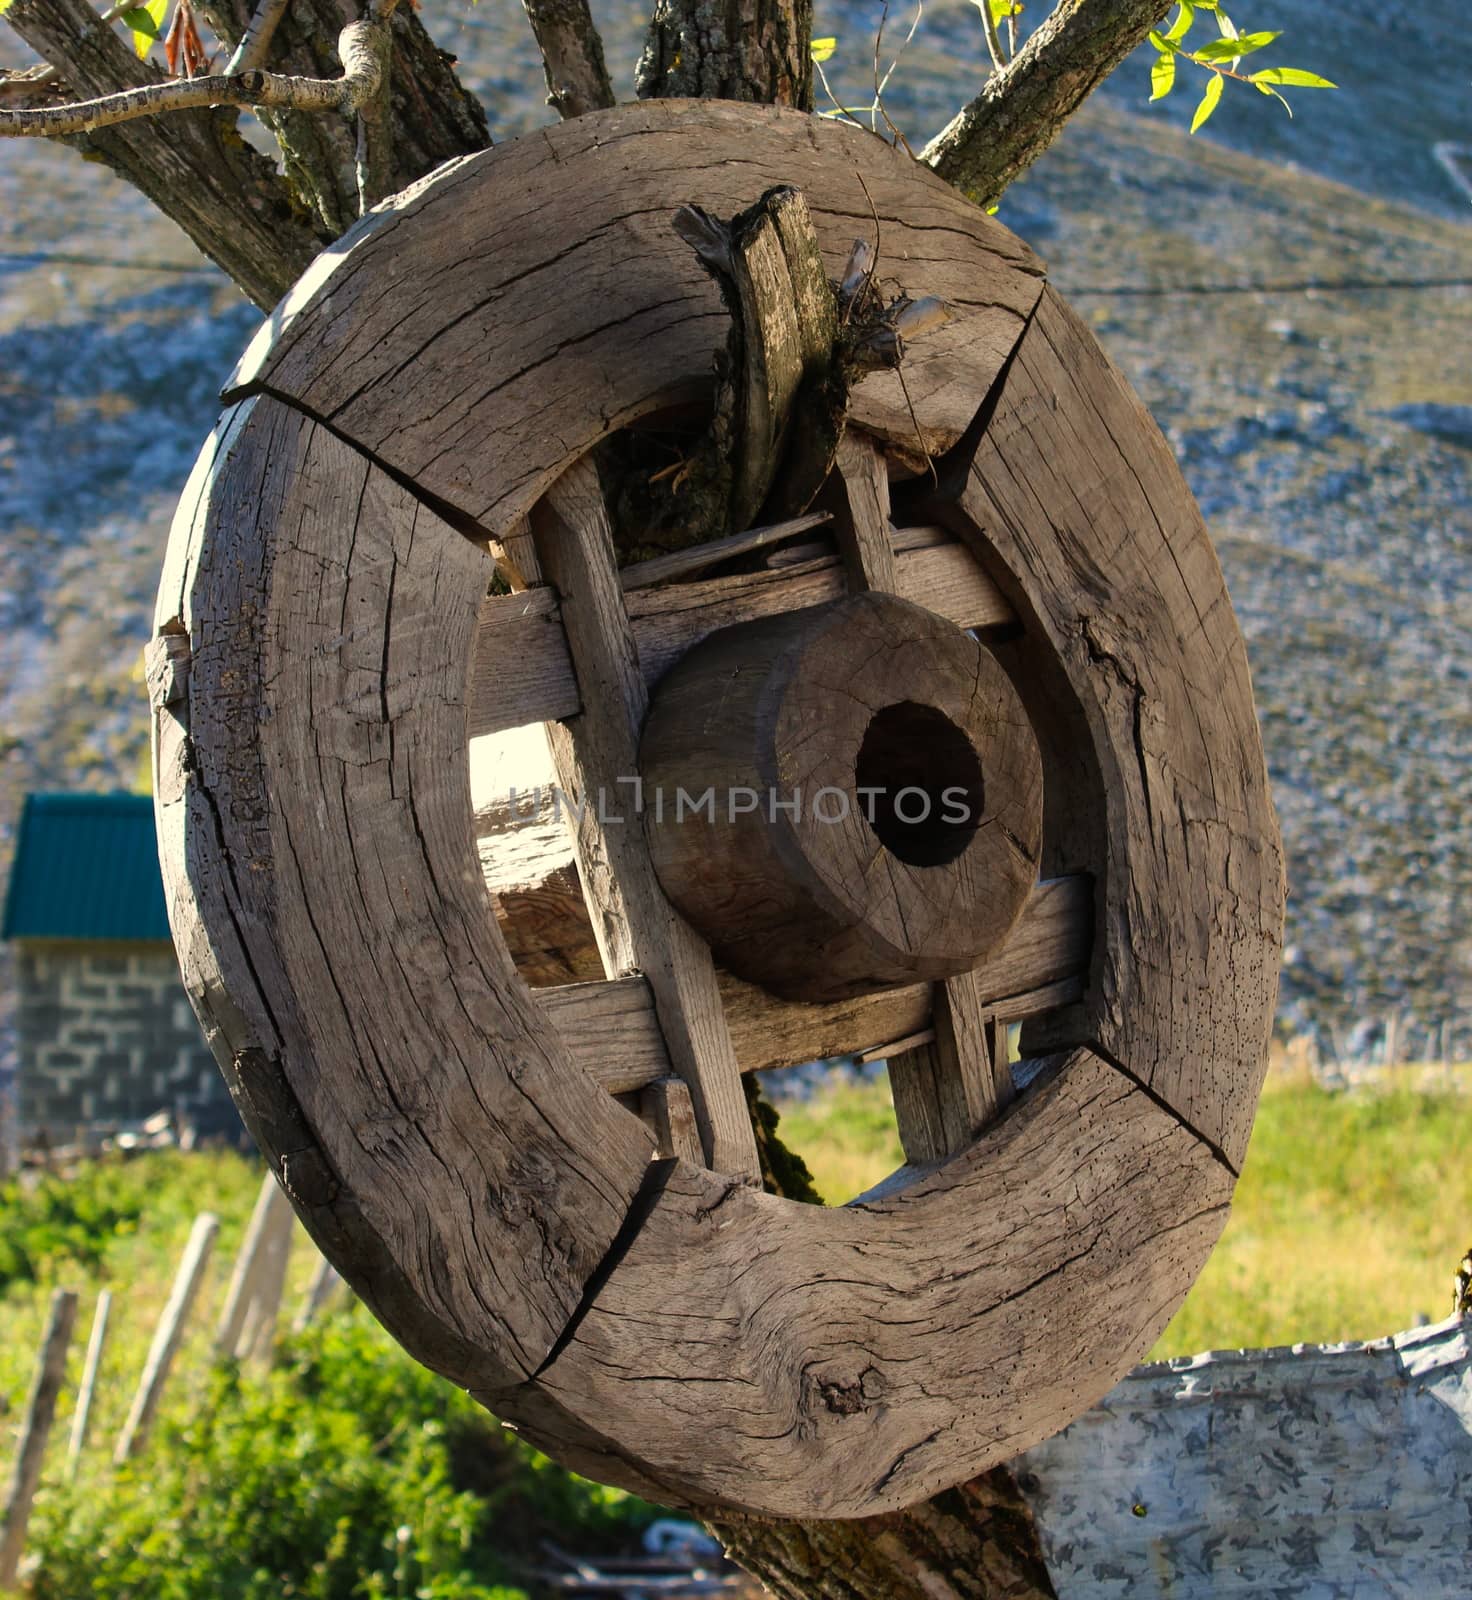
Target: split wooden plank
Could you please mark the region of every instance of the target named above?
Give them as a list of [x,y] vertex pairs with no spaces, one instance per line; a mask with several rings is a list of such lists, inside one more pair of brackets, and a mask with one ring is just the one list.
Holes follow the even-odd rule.
[[169,1298],[163,1310],[150,1347],[140,1382],[114,1453],[115,1464],[122,1465],[143,1446],[151,1428],[176,1355],[185,1333],[187,1320],[203,1278],[219,1228],[219,1219],[211,1213],[201,1213],[195,1220],[178,1267]]
[[60,1289],[53,1292],[46,1327],[22,1417],[15,1464],[5,1499],[3,1524],[0,1528],[0,1591],[15,1588],[36,1492],[39,1485],[47,1444],[54,1419],[56,1403],[64,1379],[65,1365],[79,1299],[74,1291]]
[[646,1085],[641,1093],[640,1114],[655,1132],[658,1155],[662,1158],[678,1158],[704,1165],[704,1155],[692,1099],[688,1087],[682,1078],[664,1077]]
[[[933,985],[924,982],[823,1004],[786,1001],[717,969],[717,979],[723,1010],[742,1072],[763,1071],[852,1054],[885,1059],[902,1045],[929,1042],[932,1033]],[[977,987],[988,1015],[1012,1023],[1081,998],[1093,943],[1092,887],[1085,877],[1044,882],[1037,887],[1005,946],[976,969]],[[537,999],[580,1067],[612,1094],[629,1093],[670,1072],[670,1059],[658,1026],[649,985],[642,976],[607,982],[580,983],[538,991]]]
[[497,558],[497,568],[515,593],[542,585],[543,579],[529,521],[524,517],[517,520],[505,533],[500,541],[500,552]]
[[[473,738],[534,723],[571,717],[580,709],[578,688],[555,592],[534,586],[523,593],[489,596],[481,605],[470,677],[469,736]],[[722,627],[828,602],[846,593],[843,568],[838,557],[825,557],[799,566],[631,591],[626,604],[646,685],[652,685],[695,644]],[[901,547],[894,560],[898,593],[966,628],[1003,627],[1016,621],[1009,604],[963,543]]]
[[[754,1137],[708,948],[669,904],[658,883],[627,784],[638,775],[638,742],[649,700],[618,580],[612,535],[595,466],[586,458],[568,470],[537,509],[533,524],[543,571],[558,591],[568,645],[577,669],[582,711],[552,743],[564,791],[582,803],[576,836],[580,874],[609,977],[640,971],[647,977],[672,1066],[689,1087],[707,1160],[714,1170],[757,1179],[759,1171]],[[610,803],[625,813],[610,824],[602,820]]]
[[108,1326],[112,1301],[112,1292],[105,1288],[99,1291],[84,1361],[84,1367],[72,1420],[66,1462],[66,1475],[69,1480],[74,1477],[86,1442]]

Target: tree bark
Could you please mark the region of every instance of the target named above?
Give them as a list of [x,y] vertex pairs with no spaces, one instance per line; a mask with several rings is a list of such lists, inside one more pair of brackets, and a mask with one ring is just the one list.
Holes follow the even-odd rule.
[[993,206],[1006,188],[1046,150],[1081,103],[1146,36],[1171,8],[1169,0],[1063,0],[1009,63],[990,77],[983,89],[920,154],[943,177],[980,205]]
[[811,60],[812,0],[657,0],[644,49],[636,71],[636,89],[641,98],[687,96],[767,103],[811,111],[813,100],[813,69]]
[[544,63],[549,103],[566,119],[594,110],[613,107],[616,101],[605,62],[602,42],[586,0],[524,0],[525,8]]
[[[484,108],[457,80],[453,57],[436,48],[411,6],[400,5],[393,14],[389,97],[392,134],[385,192],[397,192],[445,161],[484,148],[491,143]],[[258,114],[280,144],[287,180],[301,203],[310,209],[313,226],[326,242],[340,235],[358,216],[357,141],[352,122],[336,116],[264,111]],[[342,69],[336,52],[339,32],[351,13],[333,0],[293,0],[273,35],[267,63],[274,72],[309,77],[335,77]],[[254,0],[204,0],[201,9],[215,32],[232,50],[242,37],[254,9]]]
[[1007,1469],[999,1468],[904,1512],[853,1521],[785,1522],[745,1519],[711,1524],[732,1558],[758,1577],[777,1600],[1055,1600],[1055,1592],[1040,1555],[1032,1514]]
[[[359,209],[358,148],[353,122],[340,116],[295,112],[260,113],[282,147],[285,175],[239,135],[237,112],[218,108],[179,112],[68,139],[88,157],[99,159],[153,200],[262,309],[271,309],[320,251],[356,219]],[[402,6],[393,18],[390,102],[393,136],[382,181],[390,192],[406,187],[444,161],[490,144],[484,108],[458,83],[451,57],[437,49],[412,11]],[[23,40],[62,75],[70,99],[96,97],[167,81],[157,67],[138,59],[121,36],[84,0],[16,0],[5,15]],[[286,74],[333,78],[341,72],[336,46],[343,18],[334,0],[296,0],[272,41],[271,65]],[[215,0],[201,9],[227,45],[238,43],[253,10],[250,0]]]

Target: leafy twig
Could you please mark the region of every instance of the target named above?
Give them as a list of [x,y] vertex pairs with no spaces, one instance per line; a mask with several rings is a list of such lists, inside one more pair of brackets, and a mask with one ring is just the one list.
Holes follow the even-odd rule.
[[[1194,114],[1190,131],[1194,134],[1208,120],[1221,100],[1225,79],[1248,83],[1266,95],[1278,99],[1292,116],[1291,106],[1275,85],[1315,88],[1336,88],[1334,83],[1313,72],[1291,67],[1272,67],[1246,73],[1237,70],[1243,58],[1269,46],[1281,36],[1276,30],[1242,33],[1216,0],[1178,0],[1178,10],[1167,31],[1151,30],[1148,36],[1158,55],[1151,69],[1152,101],[1165,98],[1175,85],[1177,61],[1184,59],[1209,73],[1203,94]],[[1221,37],[1193,51],[1183,43],[1194,23],[1197,10],[1212,12]]]

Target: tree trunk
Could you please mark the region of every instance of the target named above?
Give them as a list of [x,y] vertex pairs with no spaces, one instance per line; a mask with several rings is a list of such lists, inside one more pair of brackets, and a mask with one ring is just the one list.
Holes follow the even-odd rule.
[[636,71],[636,87],[640,98],[675,97],[719,98],[812,109],[813,73],[811,58],[812,0],[657,0],[644,50]]
[[[71,142],[137,187],[166,214],[264,310],[274,305],[332,236],[314,228],[269,160],[240,137],[235,111],[197,110],[101,129]],[[138,59],[112,26],[103,24],[88,0],[15,0],[5,17],[30,47],[61,72],[72,93],[92,97],[163,80],[158,68]]]
[[904,1512],[855,1521],[783,1522],[747,1519],[712,1524],[730,1556],[758,1577],[777,1600],[1054,1600],[1055,1593],[1039,1552],[1032,1515],[1006,1468],[999,1468]]
[[[491,144],[484,107],[457,81],[452,57],[436,48],[411,6],[400,5],[393,14],[390,83],[392,141],[386,193],[398,192],[445,161],[484,148]],[[312,223],[324,243],[338,237],[358,216],[357,141],[353,122],[336,115],[263,111],[258,113],[281,147],[286,176],[299,201],[310,210]],[[272,38],[269,59],[272,70],[299,76],[336,77],[342,69],[337,54],[338,34],[355,9],[332,0],[293,0]],[[216,34],[233,49],[255,10],[255,0],[204,0],[200,7]]]
[[1040,26],[1014,58],[988,80],[983,89],[922,152],[921,159],[979,204],[989,205],[1049,147],[1073,112],[1172,8],[1168,0],[1062,0],[1052,15]]
[[[272,308],[318,253],[356,219],[358,208],[355,131],[350,121],[331,115],[261,113],[282,146],[285,174],[241,137],[233,109],[185,111],[98,130],[68,141],[140,189],[263,310]],[[389,188],[403,188],[446,160],[490,144],[484,109],[458,82],[451,57],[438,50],[408,6],[393,17],[394,48],[390,78],[394,129]],[[32,49],[62,74],[70,98],[99,96],[164,80],[158,67],[138,59],[124,40],[85,0],[15,0],[5,18]],[[334,0],[296,0],[273,40],[271,65],[287,73],[337,77],[337,37],[345,17]],[[233,46],[253,11],[252,0],[214,0],[202,8],[221,38]]]

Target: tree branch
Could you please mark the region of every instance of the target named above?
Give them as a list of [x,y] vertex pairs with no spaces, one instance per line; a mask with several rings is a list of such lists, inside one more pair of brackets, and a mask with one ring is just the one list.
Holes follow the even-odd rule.
[[221,74],[149,84],[80,103],[0,112],[0,136],[58,137],[89,133],[149,115],[208,107],[265,108],[295,111],[356,113],[384,92],[389,39],[386,24],[362,19],[348,24],[339,36],[339,52],[345,69],[338,79],[300,78],[253,69],[236,75]]
[[[137,128],[103,128],[78,140],[85,154],[101,160],[151,199],[264,310],[274,305],[332,235],[315,229],[272,162],[240,138],[233,113],[196,109]],[[61,73],[72,94],[103,96],[165,81],[158,69],[139,58],[85,0],[14,0],[5,17],[29,47]]]
[[601,37],[591,16],[587,0],[524,0],[525,9],[543,59],[549,101],[565,120],[594,110],[612,107],[616,102],[605,60]]
[[287,11],[291,0],[261,0],[258,6],[226,65],[225,75],[234,75],[249,70],[265,67],[275,30]]
[[1079,105],[1170,10],[1169,0],[1062,0],[1055,11],[983,89],[921,153],[921,159],[980,204],[993,205],[1007,186],[1044,152]]

